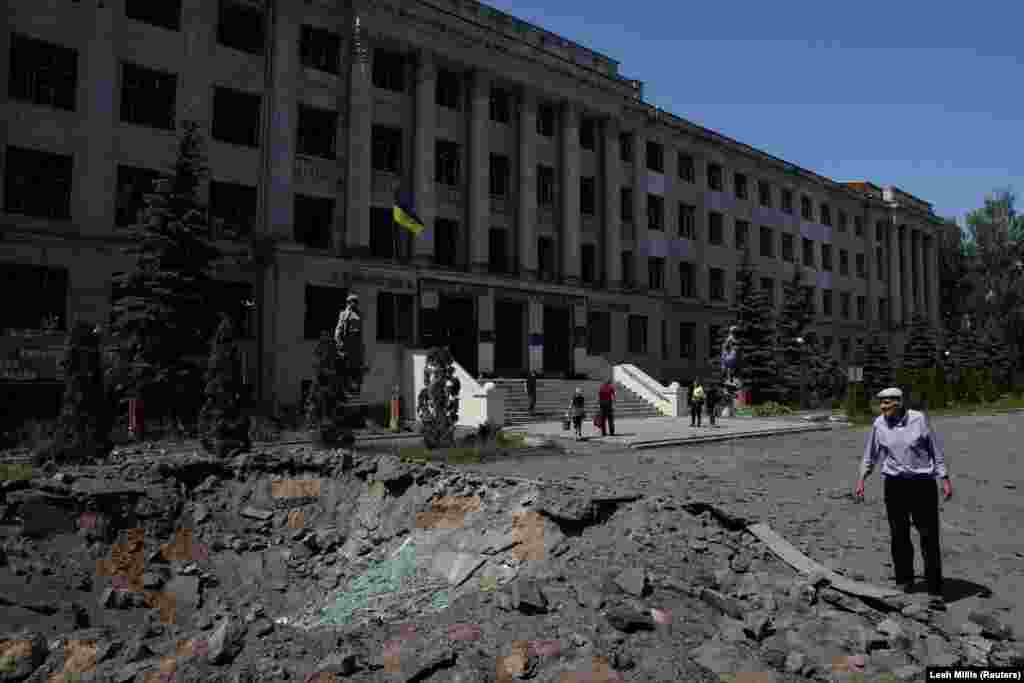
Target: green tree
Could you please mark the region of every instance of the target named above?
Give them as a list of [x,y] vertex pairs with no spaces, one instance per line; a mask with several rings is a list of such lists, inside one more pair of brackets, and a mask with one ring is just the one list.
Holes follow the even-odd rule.
[[209,226],[205,210],[199,201],[198,190],[206,174],[199,123],[186,122],[179,141],[176,161],[170,174],[156,182],[153,192],[145,196],[146,206],[138,225],[131,227],[130,245],[124,251],[135,260],[133,269],[114,279],[119,296],[113,307],[111,327],[117,345],[120,362],[116,391],[119,395],[146,399],[149,414],[169,411],[180,419],[194,417],[193,405],[202,388],[202,362],[215,319],[215,312],[208,302],[212,300],[210,269],[222,254],[209,242]]
[[1012,355],[1006,341],[1006,329],[995,316],[989,316],[984,322],[978,333],[977,343],[982,367],[991,370],[993,380],[998,387],[1009,387],[1012,381],[1012,374],[1014,365]]
[[887,343],[880,331],[874,329],[868,338],[864,348],[863,357],[863,382],[865,391],[869,400],[873,400],[879,391],[894,384],[894,371]]
[[966,232],[953,220],[947,220],[939,229],[937,235],[939,270],[939,298],[942,317],[948,327],[960,325],[960,318],[967,310],[966,306],[972,293],[972,284],[970,267],[971,259],[965,246]]
[[110,427],[109,410],[104,383],[99,336],[91,325],[81,321],[73,326],[68,335],[62,367],[65,374],[63,400],[55,442],[57,459],[79,462],[106,455],[110,448],[109,431]]
[[250,420],[244,413],[244,388],[240,355],[236,344],[233,326],[229,317],[224,316],[213,338],[206,377],[205,402],[200,414],[201,442],[207,452],[223,457],[251,449],[251,442],[249,434]]
[[911,319],[905,344],[902,366],[908,369],[924,369],[933,368],[937,366],[939,352],[937,334],[935,328],[923,313],[915,313]]
[[781,381],[785,391],[784,400],[792,402],[799,398],[804,375],[802,368],[807,351],[797,339],[804,339],[806,344],[814,318],[809,291],[803,283],[799,267],[791,279],[783,283],[783,294],[782,305],[777,324],[777,344]]
[[778,368],[775,353],[775,333],[774,316],[767,292],[755,286],[749,248],[747,249],[737,275],[736,312],[736,333],[739,363],[738,374],[745,388],[751,392],[751,399],[755,404],[770,400],[779,400],[781,392]]
[[454,445],[455,428],[458,420],[460,383],[455,374],[453,358],[448,348],[434,348],[428,354],[424,372],[424,387],[419,393],[417,411],[421,423],[425,446],[430,449],[450,447]]
[[345,440],[344,409],[346,398],[343,379],[339,371],[339,357],[336,345],[330,332],[324,331],[316,346],[314,360],[314,379],[310,388],[306,403],[306,414],[308,427],[313,432],[315,440],[322,445],[334,445]]

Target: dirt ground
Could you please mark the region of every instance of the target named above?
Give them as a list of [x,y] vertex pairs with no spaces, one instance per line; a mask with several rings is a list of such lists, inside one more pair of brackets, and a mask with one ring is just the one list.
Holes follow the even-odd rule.
[[[1021,548],[1014,523],[1023,512],[1006,473],[1022,477],[1011,442],[1012,416],[936,423],[946,440],[957,496],[943,508],[943,548],[952,604],[947,612],[928,611],[911,598],[869,604],[839,592],[817,577],[799,575],[744,529],[743,520],[763,520],[811,557],[847,574],[884,584],[888,542],[877,478],[869,483],[868,503],[857,505],[849,496],[864,435],[856,429],[683,449],[622,453],[582,446],[582,454],[525,457],[465,467],[407,464],[385,451],[319,451],[300,446],[274,447],[228,460],[128,449],[103,466],[38,472],[30,481],[3,483],[0,514],[0,681],[385,681],[538,682],[923,680],[926,664],[1024,664],[1014,591],[1021,587]],[[970,461],[962,453],[979,448],[986,454]]]

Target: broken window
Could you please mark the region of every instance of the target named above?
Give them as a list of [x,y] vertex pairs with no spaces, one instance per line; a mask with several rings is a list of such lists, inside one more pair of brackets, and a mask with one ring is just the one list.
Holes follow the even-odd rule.
[[405,82],[406,60],[405,56],[398,52],[377,48],[374,52],[371,78],[374,87],[395,92],[404,92],[406,86]]
[[460,149],[457,143],[446,140],[437,140],[435,152],[435,182],[449,186],[458,186],[460,181]]
[[265,26],[264,11],[258,6],[237,0],[220,0],[217,33],[218,43],[227,47],[251,54],[263,56],[265,47]]
[[380,292],[377,296],[377,340],[381,342],[411,342],[413,338],[413,312],[414,302],[412,294],[400,294],[385,292]]
[[375,125],[372,128],[372,164],[373,170],[397,174],[401,172],[402,164],[402,129]]
[[436,101],[437,105],[445,108],[456,110],[460,109],[462,86],[460,75],[453,71],[446,69],[439,69],[437,74],[436,85]]
[[15,33],[11,35],[8,93],[12,99],[74,111],[76,107],[77,81],[77,54],[76,50]]
[[296,194],[294,200],[294,237],[295,241],[306,246],[322,249],[330,248],[332,241],[332,230],[334,214],[334,200],[329,198],[313,197]]
[[339,34],[322,28],[305,25],[301,29],[300,44],[300,55],[303,66],[336,75],[339,73],[341,41]]
[[211,136],[216,140],[241,146],[258,147],[260,138],[261,96],[217,86],[214,90]]
[[4,212],[42,218],[61,219],[70,219],[70,207],[73,161],[71,155],[61,155],[18,147],[8,146],[6,150],[4,203]]
[[331,160],[335,159],[336,153],[337,127],[338,116],[336,111],[326,110],[300,104],[298,110],[297,153]]
[[122,84],[120,118],[122,122],[166,130],[174,130],[176,115],[176,105],[177,75],[125,62],[122,67]]
[[180,30],[181,9],[182,5],[181,0],[125,0],[125,16],[130,19],[174,31]]
[[252,232],[257,219],[258,201],[257,187],[228,182],[210,181],[209,207],[211,232],[214,238],[233,240],[249,236]]
[[117,187],[115,221],[116,227],[126,227],[138,225],[141,218],[141,213],[146,207],[145,197],[155,192],[155,182],[161,178],[160,171],[138,167],[119,165],[117,169]]
[[31,293],[31,296],[9,296],[0,318],[0,329],[9,330],[39,329],[66,330],[66,318],[68,283],[68,269],[24,264],[0,263],[0,288],[6,293]]
[[450,219],[439,218],[435,220],[434,262],[438,265],[448,267],[453,267],[457,264],[458,246],[458,223]]
[[308,340],[319,339],[322,333],[327,332],[333,337],[334,330],[340,313],[346,306],[346,299],[349,291],[345,288],[328,286],[321,286],[306,284],[305,292],[304,338]]

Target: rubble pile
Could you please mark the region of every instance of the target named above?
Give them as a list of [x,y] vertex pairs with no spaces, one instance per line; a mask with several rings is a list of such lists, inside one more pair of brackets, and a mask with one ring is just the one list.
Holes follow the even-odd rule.
[[994,611],[973,613],[965,624],[907,598],[870,604],[830,587],[826,577],[797,575],[738,521],[709,505],[587,486],[478,475],[443,466],[405,464],[392,454],[279,447],[224,460],[149,452],[109,465],[39,473],[28,481],[3,481],[0,514],[0,681],[409,681],[450,682],[721,681],[720,675],[763,671],[762,681],[827,681],[863,675],[865,680],[918,680],[926,665],[1022,664],[1024,649]]

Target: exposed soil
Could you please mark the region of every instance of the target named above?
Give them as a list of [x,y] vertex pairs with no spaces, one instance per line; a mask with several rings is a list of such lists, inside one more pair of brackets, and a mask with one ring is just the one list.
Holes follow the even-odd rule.
[[581,481],[569,484],[467,472],[441,465],[411,465],[387,453],[316,450],[307,446],[279,446],[220,462],[200,456],[121,451],[107,465],[38,473],[30,482],[3,482],[0,506],[0,627],[0,681],[412,681],[481,683],[512,680],[718,682],[721,674],[762,673],[746,680],[823,681],[864,674],[867,680],[922,680],[925,664],[1024,664],[1020,646],[992,613],[978,613],[964,626],[906,599],[870,605],[792,571],[714,502],[649,495]]

